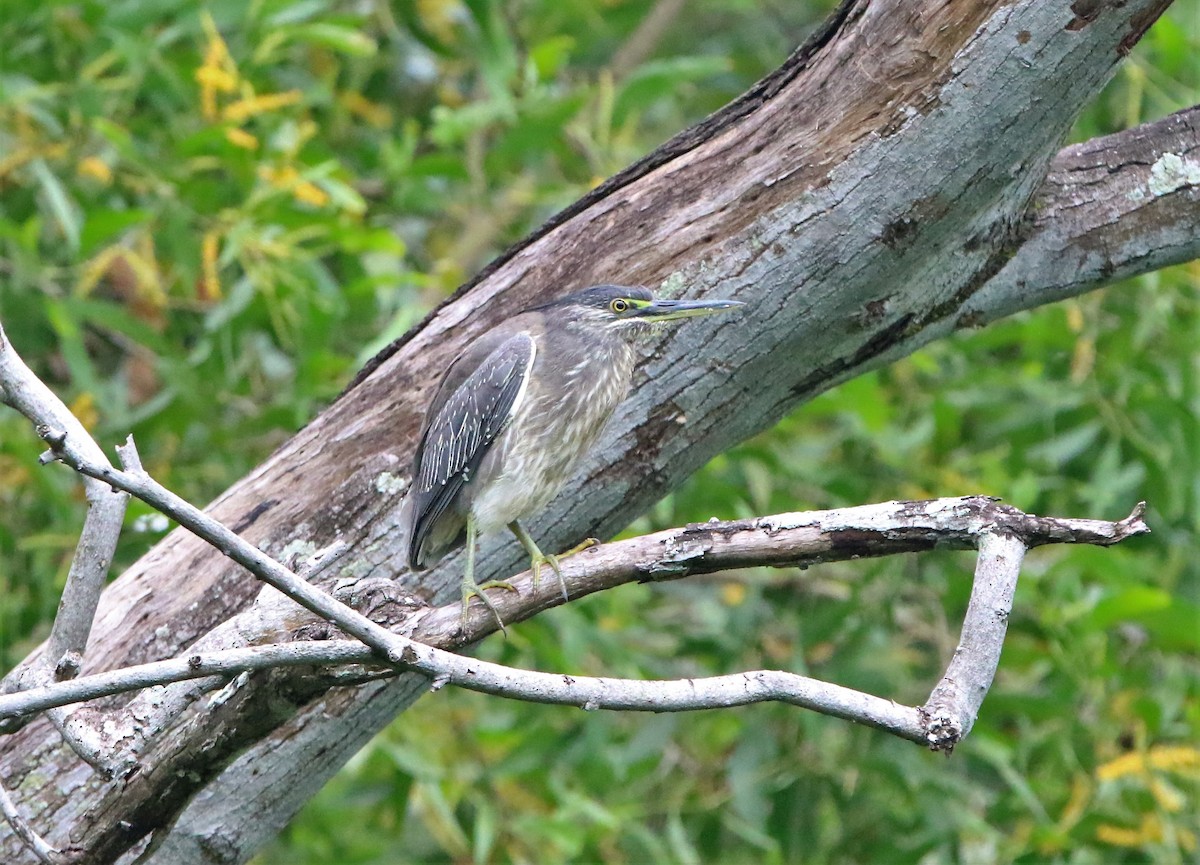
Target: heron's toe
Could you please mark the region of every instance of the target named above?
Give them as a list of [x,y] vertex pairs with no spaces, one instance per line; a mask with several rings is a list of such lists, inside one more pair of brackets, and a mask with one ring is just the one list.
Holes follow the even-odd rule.
[[462,605],[460,621],[464,628],[467,621],[470,599],[476,596],[489,609],[496,621],[500,630],[507,636],[506,626],[493,602],[487,597],[485,590],[491,588],[500,588],[515,592],[518,590],[508,582],[496,580],[478,584],[469,579],[464,579],[462,585]]

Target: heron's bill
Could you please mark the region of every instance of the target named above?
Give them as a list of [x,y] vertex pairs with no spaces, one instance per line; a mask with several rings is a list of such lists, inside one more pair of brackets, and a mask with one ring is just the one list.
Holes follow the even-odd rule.
[[653,322],[660,322],[709,315],[744,306],[743,302],[727,300],[691,301],[669,300],[654,300],[639,308],[636,313],[636,317]]

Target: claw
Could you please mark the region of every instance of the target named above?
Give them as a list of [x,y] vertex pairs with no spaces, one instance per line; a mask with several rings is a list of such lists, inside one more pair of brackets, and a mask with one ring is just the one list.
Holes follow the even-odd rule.
[[[592,537],[587,537],[580,543],[566,551],[556,555],[548,555],[544,557],[551,565],[557,575],[564,600],[569,600],[567,588],[561,570],[560,564],[561,560],[600,544],[599,539]],[[535,569],[535,588],[538,574]]]
[[462,585],[462,608],[460,618],[460,623],[464,628],[467,621],[470,601],[471,597],[478,597],[483,604],[489,609],[496,621],[502,633],[507,636],[506,626],[493,602],[487,597],[484,590],[491,588],[499,588],[514,592],[518,590],[509,583],[504,581],[494,580],[479,584],[468,578],[464,578]]
[[539,585],[542,564],[549,564],[557,576],[563,599],[569,600],[566,584],[561,569],[560,560],[600,543],[596,538],[588,538],[578,545],[559,555],[544,554],[524,529],[518,521],[510,522],[509,527],[530,556],[530,565],[533,575],[533,586],[536,592]]
[[549,564],[557,577],[564,600],[568,600],[568,593],[559,561],[560,556],[540,553],[531,557],[531,567],[533,574],[533,587],[536,592],[540,582],[541,567],[543,563]]

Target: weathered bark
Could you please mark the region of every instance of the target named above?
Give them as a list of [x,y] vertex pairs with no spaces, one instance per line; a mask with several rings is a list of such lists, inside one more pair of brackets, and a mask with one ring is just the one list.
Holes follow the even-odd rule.
[[[814,39],[744,97],[605,184],[503,257],[384,355],[343,397],[211,506],[212,513],[273,555],[345,541],[354,547],[328,578],[395,578],[419,598],[445,600],[457,590],[457,557],[418,577],[405,573],[394,530],[420,411],[441,371],[465,341],[529,301],[601,281],[662,285],[667,292],[738,297],[751,305],[750,315],[725,322],[692,323],[655,343],[601,448],[531,530],[549,549],[619,528],[717,453],[755,433],[822,390],[947,332],[1091,288],[1106,280],[1200,255],[1198,182],[1183,170],[1178,186],[1140,178],[1135,167],[1169,153],[1194,166],[1198,147],[1195,111],[1126,139],[1117,138],[1063,151],[1048,182],[1046,172],[1073,118],[1168,2],[897,2],[846,2]],[[428,687],[419,677],[330,692],[315,703],[302,687],[271,696],[264,675],[239,688],[217,709],[207,703],[150,740],[134,778],[105,784],[89,773],[41,720],[0,742],[0,773],[51,843],[89,851],[89,862],[113,861],[154,832],[153,863],[241,862],[274,833],[367,738]],[[242,571],[192,537],[175,531],[105,592],[84,670],[173,656],[214,629],[226,640],[245,639],[238,618],[260,589]],[[1107,197],[1073,206],[1077,160],[1130,168],[1141,205],[1102,216]],[[479,559],[484,579],[517,562],[514,548],[495,538]],[[1160,238],[1153,256],[1114,241],[1128,232]],[[0,860],[25,863],[29,855],[0,827]],[[1030,223],[1026,206],[1040,187],[1039,209]],[[1099,246],[1106,254],[1098,261],[1081,253]]]
[[1143,126],[1065,148],[1056,157],[1031,206],[1029,235],[1006,266],[966,303],[958,318],[945,322],[947,332],[953,327],[982,325],[1015,312],[1077,295],[1108,283],[1200,257],[1200,106],[1189,108]]

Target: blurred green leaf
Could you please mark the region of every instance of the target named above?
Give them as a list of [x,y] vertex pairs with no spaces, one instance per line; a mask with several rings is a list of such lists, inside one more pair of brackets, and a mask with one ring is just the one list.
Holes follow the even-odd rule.
[[658,100],[671,96],[680,86],[710,78],[728,70],[730,65],[728,59],[720,56],[695,56],[691,57],[678,57],[645,63],[630,72],[618,90],[614,104],[613,115],[614,122],[618,127],[627,122],[635,110],[641,110]]
[[80,208],[72,199],[56,175],[52,172],[43,159],[35,159],[29,164],[42,191],[49,209],[71,251],[79,251],[82,217]]
[[[351,56],[362,57],[372,57],[376,52],[378,47],[376,42],[354,26],[325,22],[318,22],[287,27],[276,32],[282,42],[297,41],[324,46]],[[257,62],[268,62],[270,57],[256,57]]]

